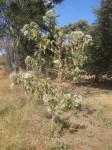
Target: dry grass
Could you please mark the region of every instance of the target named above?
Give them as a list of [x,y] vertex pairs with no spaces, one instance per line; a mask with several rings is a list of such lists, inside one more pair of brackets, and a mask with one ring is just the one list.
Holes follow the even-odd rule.
[[60,86],[64,92],[77,93],[83,95],[84,99],[83,106],[79,111],[74,111],[66,113],[61,117],[69,118],[68,121],[74,126],[75,124],[75,130],[69,129],[65,126],[62,127],[56,124],[55,124],[54,128],[54,132],[51,132],[50,123],[51,125],[51,119],[47,119],[45,116],[46,111],[44,107],[38,100],[35,96],[35,98],[27,94],[20,88],[15,88],[13,92],[10,89],[10,82],[7,73],[4,75],[4,71],[0,71],[0,150],[61,150],[65,149],[74,150],[112,150],[112,89],[104,86],[95,86],[83,85],[77,86],[72,83],[65,82]]
[[6,64],[7,62],[7,57],[4,55],[0,55],[0,66],[2,64]]

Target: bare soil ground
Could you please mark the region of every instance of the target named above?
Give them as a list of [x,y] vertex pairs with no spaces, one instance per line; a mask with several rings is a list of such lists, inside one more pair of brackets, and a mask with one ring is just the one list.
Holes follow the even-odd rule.
[[[82,107],[78,110],[67,112],[61,117],[66,120],[62,123],[63,127],[55,124],[53,134],[51,131],[51,119],[45,117],[46,110],[42,104],[38,102],[36,96],[35,98],[30,95],[26,94],[19,86],[12,91],[11,91],[10,87],[10,83],[7,72],[1,70],[0,73],[0,150],[65,150],[108,150],[112,150],[112,81],[105,81],[97,85],[93,85],[86,81],[82,84],[76,84],[73,82],[65,81],[61,84],[57,84],[54,80],[53,84],[61,89],[66,93],[79,94],[83,96]],[[68,129],[68,125],[67,127],[68,120],[71,125]]]

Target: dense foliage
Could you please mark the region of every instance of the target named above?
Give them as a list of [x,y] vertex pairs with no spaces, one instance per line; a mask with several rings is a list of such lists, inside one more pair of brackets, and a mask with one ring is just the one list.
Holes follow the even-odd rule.
[[[91,47],[92,43],[92,37],[89,35],[84,34],[83,32],[79,31],[72,32],[68,34],[64,34],[63,29],[56,26],[56,16],[54,11],[50,10],[51,11],[48,11],[44,17],[43,17],[45,25],[50,29],[46,34],[43,34],[37,24],[33,22],[29,24],[27,24],[23,27],[22,31],[26,37],[30,40],[34,40],[36,43],[38,47],[38,49],[36,53],[35,54],[35,58],[37,54],[37,61],[42,70],[43,65],[46,69],[47,66],[50,70],[52,65],[52,70],[54,70],[57,72],[57,76],[60,82],[63,76],[66,78],[68,76],[74,78],[74,80],[79,79],[79,74],[81,71],[81,69],[85,69],[83,67],[86,61],[87,57],[86,55],[87,49]],[[49,55],[46,54],[50,53],[49,54]],[[63,69],[64,67],[64,71]]]
[[64,32],[66,33],[70,33],[72,31],[81,31],[85,33],[89,33],[88,32],[90,26],[86,20],[79,20],[78,22],[69,24],[63,27]]
[[[45,14],[47,10],[52,8],[57,4],[61,3],[64,0],[49,0],[51,1],[45,0],[37,0],[39,1],[31,0],[1,0],[0,3],[0,29],[1,29],[0,33],[0,37],[3,41],[7,46],[4,47],[4,49],[8,56],[9,60],[10,66],[13,70],[17,70],[17,67],[25,63],[23,61],[28,54],[31,55],[34,53],[35,49],[36,49],[35,44],[33,41],[28,42],[28,39],[27,39],[22,36],[20,31],[24,24],[29,23],[33,21],[35,21],[39,26],[42,29],[46,30],[46,29],[43,24],[43,17]],[[32,52],[31,50],[32,47]]]
[[95,82],[98,82],[102,75],[112,75],[112,69],[111,71],[112,65],[112,15],[112,1],[110,0],[102,0],[101,3],[101,8],[95,11],[97,16],[97,19],[95,24],[91,26],[90,30],[89,31],[93,38],[94,45],[93,46],[88,52],[88,63],[86,67],[89,74],[95,75]]

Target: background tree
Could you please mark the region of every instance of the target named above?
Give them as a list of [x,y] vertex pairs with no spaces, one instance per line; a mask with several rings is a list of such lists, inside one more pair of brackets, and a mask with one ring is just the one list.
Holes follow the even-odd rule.
[[110,0],[101,0],[101,5],[100,9],[94,11],[96,12],[97,18],[96,22],[92,25],[89,31],[93,38],[93,42],[94,44],[91,49],[89,49],[88,53],[88,57],[86,67],[89,74],[95,75],[95,79],[94,82],[98,82],[100,78],[102,75],[111,74],[112,74],[112,69],[111,71],[112,65],[112,1]]
[[78,22],[69,24],[63,27],[64,33],[68,34],[69,32],[74,31],[81,31],[85,33],[88,33],[89,25],[87,21],[85,20],[79,20]]
[[112,1],[110,0],[102,0],[101,2],[101,6],[100,10],[97,11],[98,21],[97,19],[98,23],[98,28],[100,32],[99,36],[100,40],[100,44],[102,53],[101,58],[102,56],[102,61],[101,61],[102,63],[103,73],[108,73],[110,70],[112,66]]

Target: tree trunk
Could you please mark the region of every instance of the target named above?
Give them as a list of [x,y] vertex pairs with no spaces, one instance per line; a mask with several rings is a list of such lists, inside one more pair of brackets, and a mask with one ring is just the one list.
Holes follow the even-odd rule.
[[96,74],[94,79],[94,83],[98,83],[100,78],[101,77],[97,74]]

